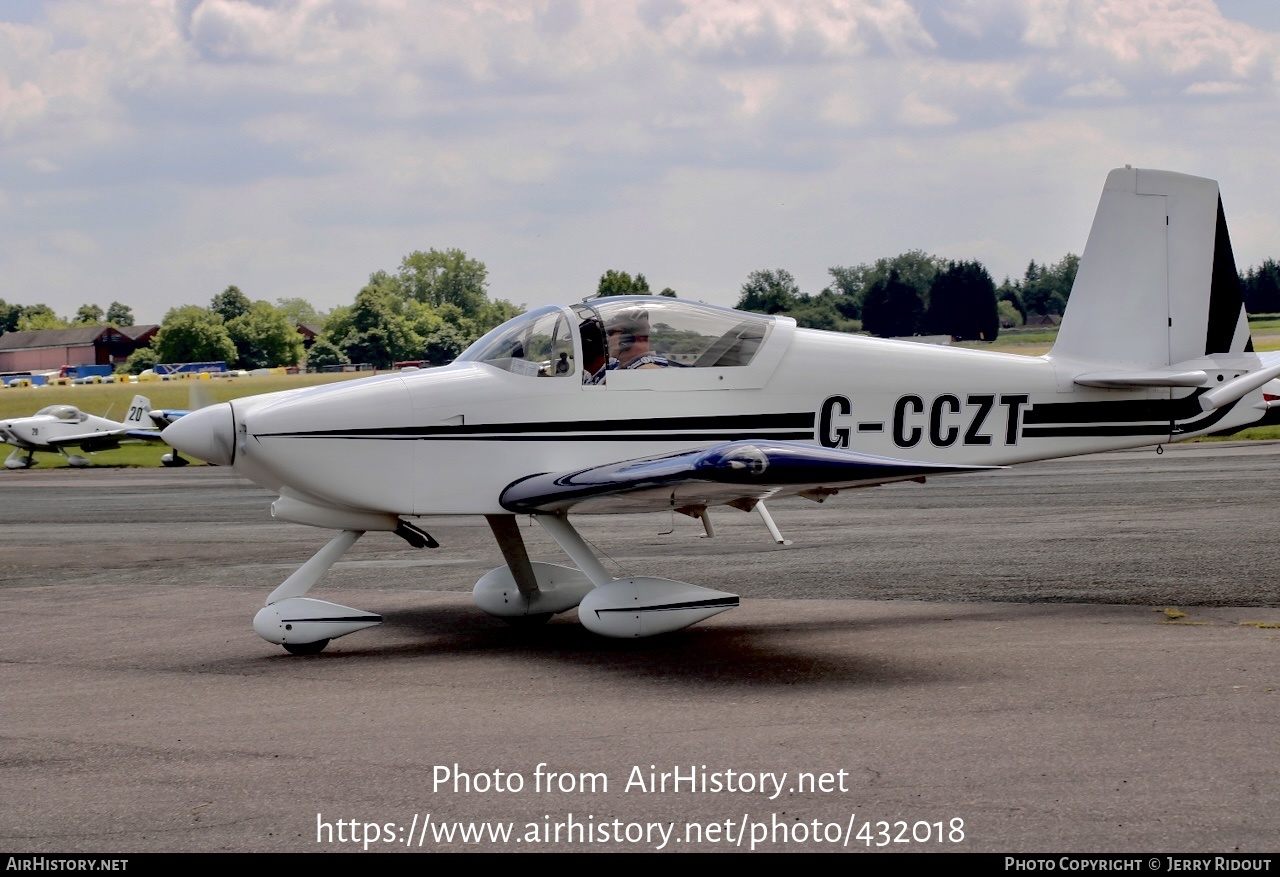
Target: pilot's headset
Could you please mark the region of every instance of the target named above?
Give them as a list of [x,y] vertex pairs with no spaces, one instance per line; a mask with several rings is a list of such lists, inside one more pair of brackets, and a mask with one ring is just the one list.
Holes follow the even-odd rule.
[[607,346],[603,327],[601,321],[595,318],[589,318],[582,321],[579,329],[583,352],[583,360],[587,375],[593,374],[604,366],[607,356]]

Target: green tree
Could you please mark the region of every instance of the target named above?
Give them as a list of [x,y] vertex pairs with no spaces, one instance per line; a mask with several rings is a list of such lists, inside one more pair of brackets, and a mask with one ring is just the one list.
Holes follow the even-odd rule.
[[222,292],[214,296],[211,302],[210,310],[221,317],[224,323],[228,323],[232,320],[248,312],[252,304],[248,297],[235,285],[230,285]]
[[846,319],[856,319],[862,316],[862,308],[870,288],[878,282],[887,282],[890,273],[895,272],[899,281],[912,287],[922,303],[927,301],[931,285],[944,260],[920,250],[911,250],[890,258],[881,258],[870,264],[863,264],[852,267],[835,267],[828,269],[834,280],[835,304]]
[[131,307],[123,304],[117,301],[113,301],[107,309],[105,316],[106,321],[118,327],[130,327],[135,325],[135,319]]
[[391,295],[371,282],[358,294],[350,312],[350,328],[344,338],[335,341],[352,362],[369,363],[378,368],[389,368],[394,361],[422,358],[423,340],[414,331],[408,319],[397,312]]
[[765,269],[751,272],[742,286],[739,300],[736,305],[738,309],[770,314],[785,313],[795,306],[800,296],[800,290],[792,274],[784,269]]
[[1274,259],[1267,259],[1258,267],[1249,269],[1241,278],[1241,289],[1247,312],[1252,313],[1280,313],[1280,267]]
[[320,337],[325,338],[340,348],[342,342],[351,332],[353,328],[352,317],[352,305],[341,305],[334,308],[326,315],[324,327]]
[[1060,314],[1064,312],[1079,265],[1079,256],[1069,253],[1053,266],[1038,265],[1033,259],[1029,264],[1019,290],[1020,297],[1025,313],[1046,314]]
[[104,313],[102,308],[95,304],[85,304],[80,306],[71,322],[77,325],[99,325],[103,323],[104,319]]
[[665,297],[676,298],[677,294],[675,290],[669,287],[665,287],[658,295]]
[[304,323],[318,325],[324,323],[321,315],[310,302],[300,297],[282,297],[276,299],[275,308],[295,323]]
[[145,370],[153,368],[160,361],[157,352],[152,346],[138,348],[127,358],[123,364],[116,369],[117,373],[138,374]]
[[878,278],[866,291],[862,309],[863,327],[873,334],[883,337],[896,337],[909,336],[917,333],[924,310],[924,305],[914,286],[901,280],[896,269],[891,269],[887,277]]
[[319,337],[307,353],[307,364],[309,368],[322,368],[330,366],[350,364],[350,359],[331,341],[325,337]]
[[930,288],[929,303],[924,323],[925,332],[950,335],[961,340],[994,340],[998,334],[999,323],[994,282],[984,267],[976,261],[952,262],[936,274]]
[[448,304],[456,305],[468,317],[475,316],[487,298],[487,269],[484,263],[470,258],[460,249],[453,248],[443,251],[432,249],[426,252],[415,251],[402,259],[398,277],[399,283],[404,295],[433,306]]
[[1011,282],[1008,276],[996,290],[999,304],[1007,304],[1017,312],[1018,318],[1016,325],[1021,325],[1026,322],[1027,312],[1021,298],[1020,285]]
[[849,327],[839,311],[834,305],[829,295],[811,296],[803,293],[788,313],[802,327],[821,329],[829,331],[847,331]]
[[474,326],[468,343],[475,340],[492,329],[523,313],[527,309],[522,305],[516,305],[504,299],[495,299],[484,303],[474,320]]
[[834,281],[832,291],[836,305],[842,316],[848,319],[857,319],[861,317],[862,305],[866,287],[866,276],[872,267],[865,264],[851,267],[836,266],[828,270]]
[[603,297],[627,295],[652,295],[648,281],[643,274],[637,274],[633,279],[629,273],[608,268],[598,281],[597,296]]
[[194,305],[188,305],[172,309],[166,314],[152,344],[159,362],[168,363],[222,361],[233,364],[237,358],[236,348],[220,316],[210,310]]
[[16,327],[17,331],[27,331],[62,328],[67,328],[70,323],[58,317],[54,311],[48,305],[42,304],[23,306]]
[[15,304],[9,304],[0,298],[0,334],[16,330],[22,315],[23,310],[22,306]]
[[1021,313],[1017,310],[1011,302],[1003,299],[997,302],[997,313],[1001,327],[1008,328],[1015,328],[1024,324],[1025,320]]
[[253,302],[248,311],[226,323],[226,330],[236,347],[239,367],[247,369],[296,365],[303,355],[304,345],[294,321],[265,301]]
[[441,365],[449,363],[459,355],[470,343],[474,339],[469,339],[454,325],[446,323],[425,337],[423,352],[424,358],[434,365]]

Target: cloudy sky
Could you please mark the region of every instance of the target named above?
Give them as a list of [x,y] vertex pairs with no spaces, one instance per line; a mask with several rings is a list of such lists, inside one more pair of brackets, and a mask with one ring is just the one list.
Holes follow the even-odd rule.
[[828,270],[914,249],[985,262],[996,279],[1082,249],[1105,173],[1126,163],[1218,178],[1241,268],[1280,254],[1280,4],[1264,0],[536,0],[2,0],[0,18],[0,299],[48,304],[65,317],[83,303],[125,302],[142,321],[158,321],[174,304],[202,303],[233,282],[254,299],[302,295],[322,309],[350,302],[374,269],[392,270],[413,249],[459,247],[488,265],[492,295],[531,305],[582,298],[606,268],[645,273],[656,290],[669,285],[683,296],[731,305],[750,270],[786,267],[809,293],[829,283]]

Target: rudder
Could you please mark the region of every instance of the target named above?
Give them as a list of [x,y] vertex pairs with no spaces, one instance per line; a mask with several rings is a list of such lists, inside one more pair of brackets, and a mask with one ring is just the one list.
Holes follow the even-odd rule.
[[1176,173],[1127,167],[1109,172],[1056,342],[1049,356],[1057,362],[1096,368],[1154,370],[1216,353],[1245,353],[1253,350],[1217,181]]

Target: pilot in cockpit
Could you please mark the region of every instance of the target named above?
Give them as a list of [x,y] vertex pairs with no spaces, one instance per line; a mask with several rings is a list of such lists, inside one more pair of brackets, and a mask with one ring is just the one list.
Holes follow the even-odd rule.
[[651,351],[649,343],[650,325],[648,310],[642,308],[630,308],[612,315],[606,324],[606,332],[610,357],[607,369],[650,369],[667,367],[672,364],[666,357]]

